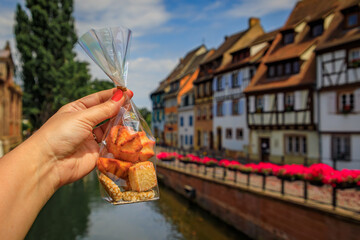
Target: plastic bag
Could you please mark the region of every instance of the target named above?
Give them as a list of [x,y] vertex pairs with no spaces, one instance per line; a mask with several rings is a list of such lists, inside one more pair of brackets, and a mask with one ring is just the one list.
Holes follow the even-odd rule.
[[[148,126],[132,101],[127,98],[127,94],[123,94],[126,99],[125,103],[116,116],[110,120],[100,147],[100,156],[97,162],[97,171],[99,180],[101,184],[101,194],[104,199],[113,204],[122,204],[154,200],[159,198],[159,194],[155,167],[154,156],[155,141]],[[126,91],[127,76],[128,68],[128,59],[131,37],[131,31],[123,27],[107,28],[96,30],[90,30],[81,37],[78,42],[95,63],[103,70],[119,89]]]

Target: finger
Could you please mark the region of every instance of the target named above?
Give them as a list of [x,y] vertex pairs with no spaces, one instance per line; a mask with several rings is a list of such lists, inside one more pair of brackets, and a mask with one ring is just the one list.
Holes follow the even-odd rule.
[[117,90],[111,99],[105,102],[89,108],[85,110],[80,112],[81,116],[80,117],[89,124],[93,127],[105,120],[110,118],[114,116],[124,104],[125,99],[121,90]]
[[98,127],[93,129],[93,133],[95,137],[96,142],[100,143],[103,137],[104,133],[101,127]]
[[114,89],[110,89],[98,92],[84,97],[74,102],[75,105],[80,105],[78,106],[82,109],[86,109],[91,107],[105,102],[110,98],[111,98],[116,91],[116,88],[112,88]]

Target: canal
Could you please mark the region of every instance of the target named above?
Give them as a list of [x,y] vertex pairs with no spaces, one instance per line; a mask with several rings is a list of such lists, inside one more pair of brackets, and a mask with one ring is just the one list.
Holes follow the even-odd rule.
[[188,200],[165,186],[160,185],[160,200],[152,202],[134,204],[119,206],[112,206],[101,199],[96,174],[93,172],[82,180],[62,188],[52,197],[40,213],[25,239],[32,240],[53,240],[57,239],[61,240],[104,239],[108,240],[115,239],[154,239],[158,240],[163,239],[213,239],[219,240],[226,239],[249,239],[249,238],[202,209],[193,204]]

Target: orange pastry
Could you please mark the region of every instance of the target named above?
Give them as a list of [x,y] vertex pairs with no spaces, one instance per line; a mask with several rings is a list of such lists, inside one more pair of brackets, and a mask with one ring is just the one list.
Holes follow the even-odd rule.
[[151,140],[145,135],[147,134],[143,131],[141,132],[139,132],[141,143],[143,147],[141,150],[139,157],[139,160],[142,161],[146,161],[152,157],[153,155],[154,157],[154,150],[153,150],[155,143],[156,142]]
[[129,173],[128,173],[131,189],[134,191],[141,192],[149,190],[157,185],[157,182],[155,169],[153,163],[149,161],[145,161],[147,162],[142,162],[135,164],[129,168]]
[[111,173],[118,177],[119,178],[126,179],[128,175],[128,170],[133,164],[130,162],[121,161],[116,159],[99,157],[97,164],[99,171],[105,174],[107,173]]

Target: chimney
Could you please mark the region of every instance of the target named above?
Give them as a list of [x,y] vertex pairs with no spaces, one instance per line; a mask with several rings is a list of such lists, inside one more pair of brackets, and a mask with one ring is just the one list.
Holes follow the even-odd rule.
[[4,49],[6,50],[10,50],[10,45],[9,41],[6,41],[6,44]]
[[255,17],[250,17],[249,20],[249,28],[250,28],[256,25],[256,24],[260,24],[260,19]]

